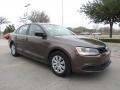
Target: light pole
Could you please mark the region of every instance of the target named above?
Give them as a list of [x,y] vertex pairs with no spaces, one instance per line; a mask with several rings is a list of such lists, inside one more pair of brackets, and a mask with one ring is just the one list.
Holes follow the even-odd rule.
[[62,6],[61,4],[62,8],[61,7],[62,10],[61,11],[62,15],[61,13],[62,19],[62,26],[64,26],[64,5],[63,0],[61,1],[62,3],[61,2]]
[[25,19],[26,23],[28,19],[28,9],[31,4],[27,3],[29,4],[27,4],[24,6],[26,9],[26,16],[25,14],[26,21]]

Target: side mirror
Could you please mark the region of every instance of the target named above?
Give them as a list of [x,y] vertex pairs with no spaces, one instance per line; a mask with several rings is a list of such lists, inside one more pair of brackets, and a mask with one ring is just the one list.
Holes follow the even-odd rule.
[[46,34],[44,33],[36,32],[35,35],[36,36],[44,38],[46,37]]

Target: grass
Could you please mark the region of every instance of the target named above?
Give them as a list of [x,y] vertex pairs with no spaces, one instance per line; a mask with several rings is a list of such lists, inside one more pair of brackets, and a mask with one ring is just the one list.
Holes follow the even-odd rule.
[[113,35],[112,38],[109,38],[109,35],[100,35],[100,39],[120,39],[120,35]]
[[97,36],[89,35],[84,35],[87,37],[101,40],[101,41],[113,43],[120,43],[120,35],[113,35],[112,38],[109,38],[109,35],[95,35]]
[[101,39],[120,39],[120,35],[112,35],[112,38],[109,38],[109,35],[94,35],[96,36],[92,35],[84,35],[84,36],[92,38]]
[[98,38],[101,40],[105,42],[116,43],[120,43],[120,35],[113,35],[112,38],[109,38],[109,35],[102,35]]
[[101,41],[113,43],[120,43],[120,39],[100,39]]

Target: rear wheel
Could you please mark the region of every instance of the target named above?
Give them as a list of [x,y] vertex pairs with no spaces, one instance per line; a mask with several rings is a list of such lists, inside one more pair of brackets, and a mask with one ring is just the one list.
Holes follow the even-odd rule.
[[14,56],[18,56],[19,54],[17,52],[15,44],[13,44],[15,43],[11,44],[10,50],[11,48],[11,54]]
[[69,60],[67,56],[63,53],[59,51],[55,51],[57,52],[53,52],[50,56],[49,61],[50,59],[50,64],[53,71],[56,75],[63,77],[67,76],[71,74],[71,68]]

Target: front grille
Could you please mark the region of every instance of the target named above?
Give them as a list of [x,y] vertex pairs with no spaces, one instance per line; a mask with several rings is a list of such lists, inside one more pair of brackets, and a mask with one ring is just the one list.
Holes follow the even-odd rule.
[[100,48],[98,48],[99,53],[102,53],[107,52],[107,49],[104,47]]

